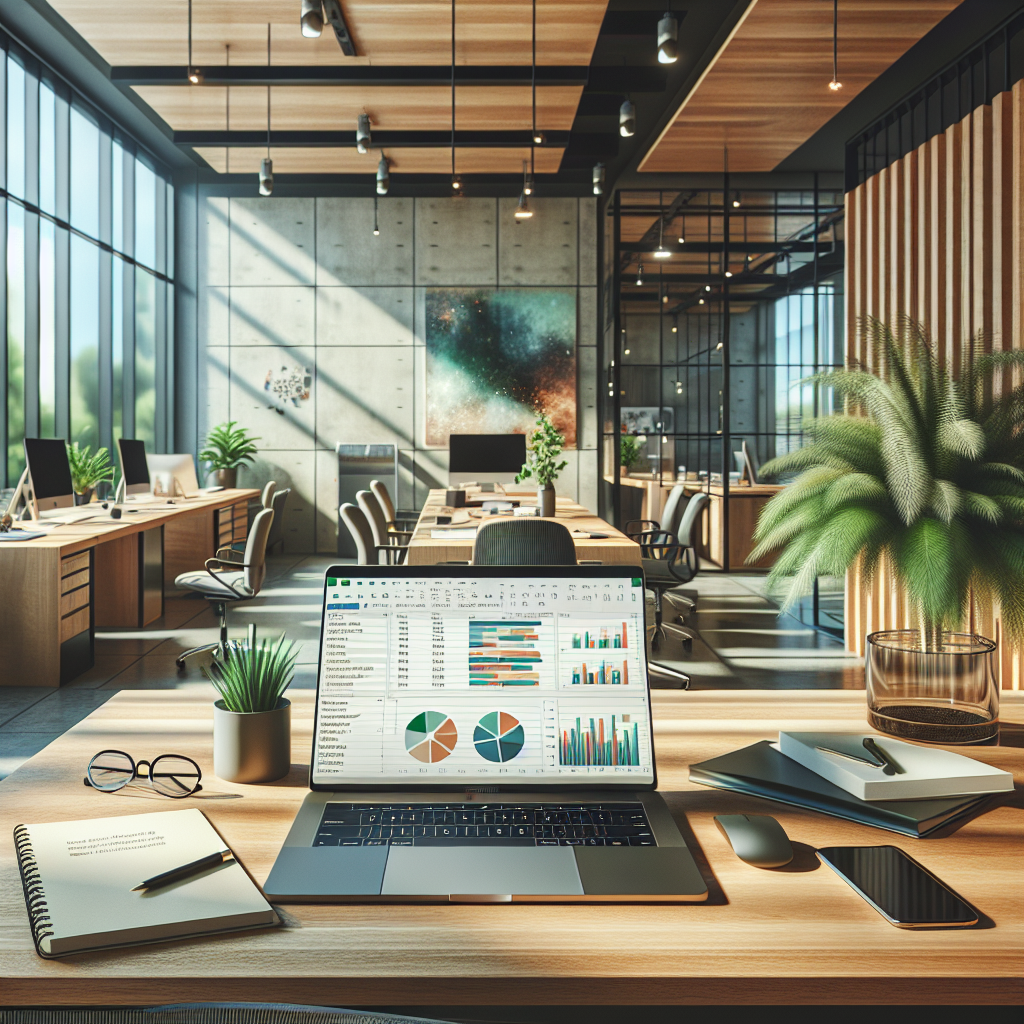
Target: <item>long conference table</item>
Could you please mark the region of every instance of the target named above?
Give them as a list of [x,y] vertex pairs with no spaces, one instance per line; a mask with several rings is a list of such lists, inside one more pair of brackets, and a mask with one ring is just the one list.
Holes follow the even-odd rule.
[[[1003,745],[963,748],[964,754],[1015,773],[1017,795],[942,837],[918,840],[768,801],[690,784],[687,766],[763,739],[776,739],[780,729],[845,730],[865,727],[864,691],[654,691],[652,698],[658,783],[710,889],[708,902],[691,905],[613,904],[389,904],[281,905],[281,927],[43,960],[34,951],[11,835],[16,825],[193,807],[203,810],[257,882],[264,883],[307,789],[314,691],[292,690],[292,773],[265,786],[226,783],[212,773],[213,688],[196,683],[183,690],[123,690],[0,782],[0,956],[0,1006],[143,1006],[196,1001],[260,1001],[427,1010],[431,1007],[580,1005],[632,1007],[623,1019],[637,1019],[637,1006],[679,1004],[1019,1004],[1024,998],[1024,809],[1019,798],[1024,777],[1024,691],[1003,691]],[[983,914],[980,926],[965,930],[902,930],[891,926],[813,856],[816,846],[881,844],[900,846],[969,900]],[[185,800],[169,801],[139,783],[111,796],[82,787],[83,770],[90,756],[104,747],[153,754],[171,749],[194,758],[203,769],[203,792]],[[765,813],[776,815],[794,844],[796,859],[783,870],[762,870],[738,860],[713,822],[714,814]]]
[[[481,523],[492,517],[483,513],[479,504],[484,500],[508,500],[525,505],[536,504],[536,491],[483,493],[477,488],[468,488],[466,494],[469,505],[460,509],[445,506],[446,490],[432,489],[423,507],[409,543],[406,565],[425,565],[453,561],[468,561],[472,559],[476,531]],[[581,505],[566,498],[557,498],[555,521],[566,526],[572,533],[578,559],[599,561],[605,564],[641,565],[640,547],[620,531]],[[437,524],[438,515],[450,515],[451,524]]]

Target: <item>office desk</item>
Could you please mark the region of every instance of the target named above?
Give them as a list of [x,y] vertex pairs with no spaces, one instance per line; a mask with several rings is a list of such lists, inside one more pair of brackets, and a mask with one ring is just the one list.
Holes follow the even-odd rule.
[[[192,499],[175,499],[174,506],[143,506],[115,521],[97,504],[99,518],[77,524],[56,526],[43,537],[22,542],[0,542],[0,685],[58,686],[91,668],[94,628],[141,628],[160,616],[163,610],[163,593],[180,573],[201,568],[218,548],[246,539],[248,502],[261,494],[258,489],[230,489]],[[31,531],[32,522],[18,524]]]
[[[196,806],[206,813],[259,883],[265,880],[306,790],[313,691],[293,691],[293,771],[280,782],[262,786],[227,784],[212,775],[212,688],[198,684],[180,691],[123,691],[0,783],[0,1001],[7,1005],[136,1004],[229,1000],[389,1006],[597,1004],[884,1003],[976,1004],[1021,1001],[1024,954],[1024,813],[1020,798],[1024,761],[1019,747],[980,747],[964,752],[1016,773],[1019,788],[1014,802],[979,817],[948,838],[916,840],[797,809],[688,784],[687,765],[792,728],[822,729],[864,726],[864,693],[847,691],[656,691],[653,696],[659,783],[710,885],[710,902],[696,905],[287,905],[282,928],[43,961],[33,950],[11,839],[14,825]],[[738,861],[712,821],[714,813],[775,813],[795,844],[895,844],[907,850],[988,915],[996,925],[969,930],[909,931],[891,927],[827,868],[804,871],[818,863],[803,845],[791,870],[764,871]],[[91,792],[80,783],[87,758],[111,745],[143,755],[169,749],[194,757],[204,769],[203,792],[174,803],[139,786],[115,796]],[[1003,720],[1014,722],[1017,743],[1024,732],[1024,692],[1004,693]]]
[[[565,498],[557,498],[555,519],[572,531],[603,533],[608,537],[596,539],[573,537],[578,558],[599,560],[606,564],[641,564],[639,547],[618,530],[582,506]],[[472,539],[433,537],[432,530],[441,529],[435,525],[436,516],[445,506],[445,490],[433,489],[421,512],[409,546],[407,565],[421,565],[472,559],[474,543]],[[482,494],[474,487],[466,492],[469,499],[514,499],[526,504],[536,504],[536,491],[510,492],[506,494]],[[470,508],[453,509],[451,528],[455,529],[477,525],[484,520],[470,516]]]

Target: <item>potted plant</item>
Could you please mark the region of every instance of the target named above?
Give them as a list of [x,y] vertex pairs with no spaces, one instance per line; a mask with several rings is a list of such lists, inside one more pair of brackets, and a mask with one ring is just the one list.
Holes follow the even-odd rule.
[[848,412],[812,419],[803,425],[811,443],[768,463],[761,471],[771,476],[798,470],[800,475],[765,506],[758,523],[750,563],[783,547],[769,579],[789,581],[785,606],[793,605],[819,575],[841,575],[857,563],[866,582],[885,564],[915,613],[916,629],[875,632],[867,638],[866,679],[870,723],[879,730],[912,739],[950,743],[984,742],[998,732],[998,695],[991,664],[994,641],[960,631],[974,594],[999,601],[1004,640],[1024,639],[1024,385],[1013,386],[1015,370],[1024,369],[1024,350],[985,353],[982,337],[966,344],[957,374],[941,363],[924,326],[902,317],[894,330],[877,320],[865,320],[860,328],[871,353],[871,363],[812,376],[802,383],[826,386],[847,403]]
[[207,463],[211,472],[215,472],[218,485],[227,488],[234,488],[237,484],[237,471],[239,466],[252,461],[258,450],[254,442],[261,439],[250,435],[245,428],[238,427],[235,420],[211,428],[199,457]]
[[297,654],[283,636],[273,645],[264,641],[257,645],[255,624],[250,624],[246,641],[230,641],[204,671],[221,696],[214,704],[214,772],[227,781],[247,783],[274,781],[289,773],[291,761],[290,728],[290,702],[281,695],[292,681]]
[[620,439],[620,466],[628,473],[631,469],[642,461],[641,448],[641,443],[636,436],[623,434]]
[[555,517],[556,505],[556,496],[553,482],[568,462],[558,460],[563,451],[565,440],[562,434],[557,431],[548,415],[542,413],[536,421],[536,428],[527,439],[527,459],[515,480],[519,483],[532,477],[537,481],[538,487],[537,498],[540,517]]
[[75,496],[76,504],[87,504],[91,499],[96,485],[102,481],[109,481],[113,479],[115,470],[110,461],[108,450],[104,447],[98,449],[96,453],[92,455],[90,446],[80,447],[77,441],[67,446],[68,459]]

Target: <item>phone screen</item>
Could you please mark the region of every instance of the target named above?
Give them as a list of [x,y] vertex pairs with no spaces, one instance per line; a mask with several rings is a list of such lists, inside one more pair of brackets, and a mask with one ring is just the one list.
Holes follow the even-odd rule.
[[921,865],[895,846],[872,847],[834,847],[817,850],[817,855],[892,923],[904,927],[970,926],[978,921],[977,912],[952,890],[943,884]]

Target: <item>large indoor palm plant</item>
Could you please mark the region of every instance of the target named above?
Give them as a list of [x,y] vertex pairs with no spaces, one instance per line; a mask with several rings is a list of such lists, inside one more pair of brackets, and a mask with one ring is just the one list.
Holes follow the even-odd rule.
[[[782,548],[770,576],[771,583],[785,585],[787,606],[806,593],[817,575],[841,575],[857,563],[866,584],[884,563],[915,612],[916,629],[872,634],[868,641],[868,683],[873,725],[901,734],[934,739],[946,727],[951,742],[982,734],[969,728],[983,704],[962,698],[966,691],[991,690],[990,663],[991,641],[957,632],[967,620],[971,595],[999,601],[1004,640],[1024,639],[1024,357],[1023,351],[985,352],[981,336],[965,346],[956,371],[941,360],[923,325],[902,317],[893,329],[874,318],[860,325],[871,362],[809,377],[804,383],[831,388],[847,411],[804,422],[807,446],[768,462],[761,472],[775,476],[797,472],[797,478],[767,504],[759,520],[751,562]],[[929,728],[895,725],[876,711],[885,704],[895,720],[913,720]],[[931,676],[929,698],[922,677]],[[945,688],[947,693],[937,702],[934,693]],[[892,701],[879,695],[887,687]]]

